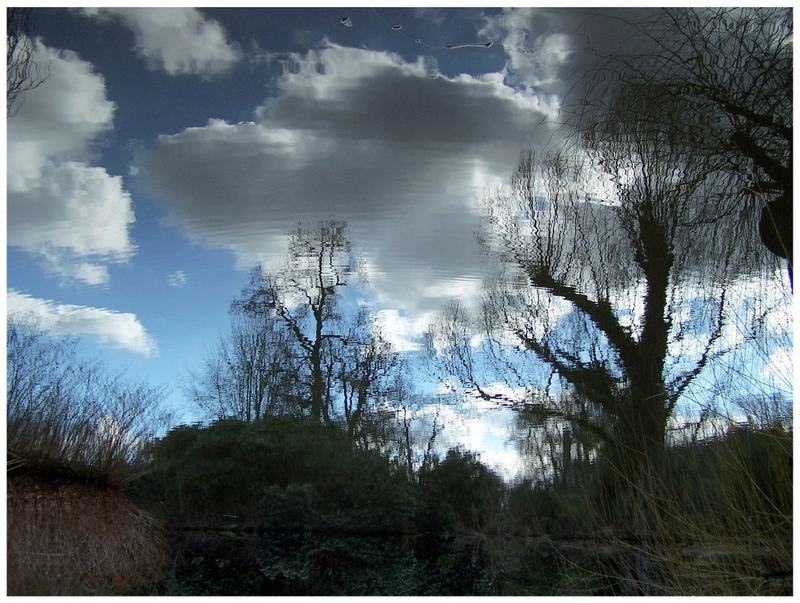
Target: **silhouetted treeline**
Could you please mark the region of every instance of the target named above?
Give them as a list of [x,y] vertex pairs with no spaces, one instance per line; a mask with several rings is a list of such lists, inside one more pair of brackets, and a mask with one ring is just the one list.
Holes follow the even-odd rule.
[[[576,466],[577,478],[571,485],[562,482],[506,484],[471,453],[453,449],[440,459],[433,458],[410,474],[396,459],[378,452],[354,449],[343,429],[283,416],[250,423],[227,419],[208,426],[178,427],[152,446],[152,471],[129,486],[128,495],[172,529],[173,546],[178,555],[174,572],[163,581],[161,594],[451,595],[604,593],[636,594],[644,585],[625,581],[623,574],[637,562],[636,551],[643,545],[637,532],[608,532],[615,522],[607,515],[607,488],[615,488],[613,469],[601,463]],[[721,586],[705,577],[701,553],[712,542],[730,564],[716,569],[727,583],[726,594],[755,592],[753,582],[760,574],[790,570],[792,435],[778,426],[762,431],[739,429],[719,438],[677,446],[669,451],[663,500],[650,501],[671,511],[664,521],[673,521],[670,574],[650,577],[666,592],[712,592]],[[779,593],[786,586],[772,580],[759,587]]]

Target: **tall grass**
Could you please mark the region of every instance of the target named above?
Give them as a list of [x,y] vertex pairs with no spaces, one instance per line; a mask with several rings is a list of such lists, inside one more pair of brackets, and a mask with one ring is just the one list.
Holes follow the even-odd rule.
[[111,374],[97,363],[79,358],[75,341],[49,338],[30,323],[10,321],[7,334],[7,439],[9,468],[68,476],[121,486],[141,465],[143,447],[159,426],[159,409],[162,393],[149,385],[128,383],[119,375]]
[[652,481],[633,481],[601,459],[597,475],[586,481],[585,494],[591,535],[598,544],[596,554],[578,568],[580,578],[570,585],[572,592],[602,592],[631,595],[761,595],[791,594],[792,585],[793,465],[792,432],[781,425],[718,425],[715,435],[708,431],[705,439],[689,438],[670,447],[667,454],[667,464]]

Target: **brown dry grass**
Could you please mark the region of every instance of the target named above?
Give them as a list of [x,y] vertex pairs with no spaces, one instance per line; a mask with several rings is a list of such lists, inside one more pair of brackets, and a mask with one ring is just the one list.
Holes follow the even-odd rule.
[[8,489],[7,544],[7,591],[9,595],[72,595],[147,594],[158,577],[167,560],[166,550],[159,531],[150,518],[127,500],[119,489],[66,482],[9,476]]

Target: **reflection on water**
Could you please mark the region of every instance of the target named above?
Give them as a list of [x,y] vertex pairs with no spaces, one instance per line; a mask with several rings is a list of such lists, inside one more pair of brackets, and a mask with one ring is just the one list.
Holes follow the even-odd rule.
[[532,421],[526,418],[521,407],[492,403],[460,400],[449,404],[433,403],[420,409],[417,418],[419,424],[417,428],[420,433],[431,433],[436,420],[438,428],[433,450],[442,459],[450,448],[460,448],[475,453],[481,461],[509,483],[530,480],[537,482],[549,482],[561,473],[561,460],[563,452],[562,431],[569,428],[566,422],[550,416],[545,416]]
[[[506,594],[539,592],[528,583],[540,553],[526,538],[576,535],[613,539],[614,575],[638,594],[699,593],[708,568],[676,545],[703,534],[709,547],[728,554],[733,540],[772,545],[791,531],[792,343],[792,11],[787,9],[675,10],[602,15],[596,11],[433,10],[266,11],[173,9],[168,20],[156,9],[47,10],[37,33],[26,12],[9,11],[11,72],[28,79],[8,114],[8,240],[14,251],[8,299],[16,323],[9,331],[9,394],[19,397],[7,420],[21,443],[40,432],[48,436],[16,468],[48,459],[39,476],[51,480],[51,462],[72,479],[74,470],[110,484],[109,465],[144,473],[131,487],[175,531],[253,533],[241,563],[250,580],[241,590],[287,594]],[[100,422],[86,418],[97,378],[93,368],[72,368],[64,354],[32,353],[40,336],[86,335],[139,355],[141,366],[170,375],[172,386],[207,423],[175,428],[147,443],[133,428],[158,392],[145,385],[121,389]],[[209,555],[189,540],[177,589],[230,588],[228,553]],[[107,464],[91,441],[109,438],[126,444]],[[733,565],[745,584],[765,574],[750,558]],[[125,35],[107,48],[111,26],[136,37],[133,53]],[[58,431],[62,420],[88,436],[75,439]],[[772,550],[786,574],[784,542]],[[209,336],[211,322],[223,320],[224,331]]]
[[260,571],[281,594],[313,594],[363,596],[405,596],[457,595],[491,593],[486,554],[478,548],[459,547],[431,536],[402,537],[337,535],[304,532],[300,533],[273,533],[262,536],[256,558]]
[[452,540],[430,535],[404,536],[374,536],[340,535],[305,532],[272,532],[259,535],[222,536],[211,534],[189,536],[183,540],[182,556],[192,560],[179,572],[180,580],[171,584],[163,594],[205,596],[211,595],[356,596],[465,596],[531,594],[555,594],[559,584],[558,570],[549,555],[540,558],[537,571],[524,575],[524,561],[498,560],[495,552],[507,544],[500,540]]

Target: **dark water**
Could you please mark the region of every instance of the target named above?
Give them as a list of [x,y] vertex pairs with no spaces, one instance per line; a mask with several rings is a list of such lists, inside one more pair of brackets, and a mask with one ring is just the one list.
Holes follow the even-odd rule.
[[477,538],[445,538],[435,535],[373,535],[327,534],[316,532],[272,532],[259,535],[231,535],[205,533],[181,534],[181,561],[174,578],[163,586],[166,595],[271,595],[378,596],[541,595],[556,594],[567,580],[555,558],[539,546],[538,556],[531,546],[525,555],[521,547],[515,547],[513,559],[507,542],[484,540]]

